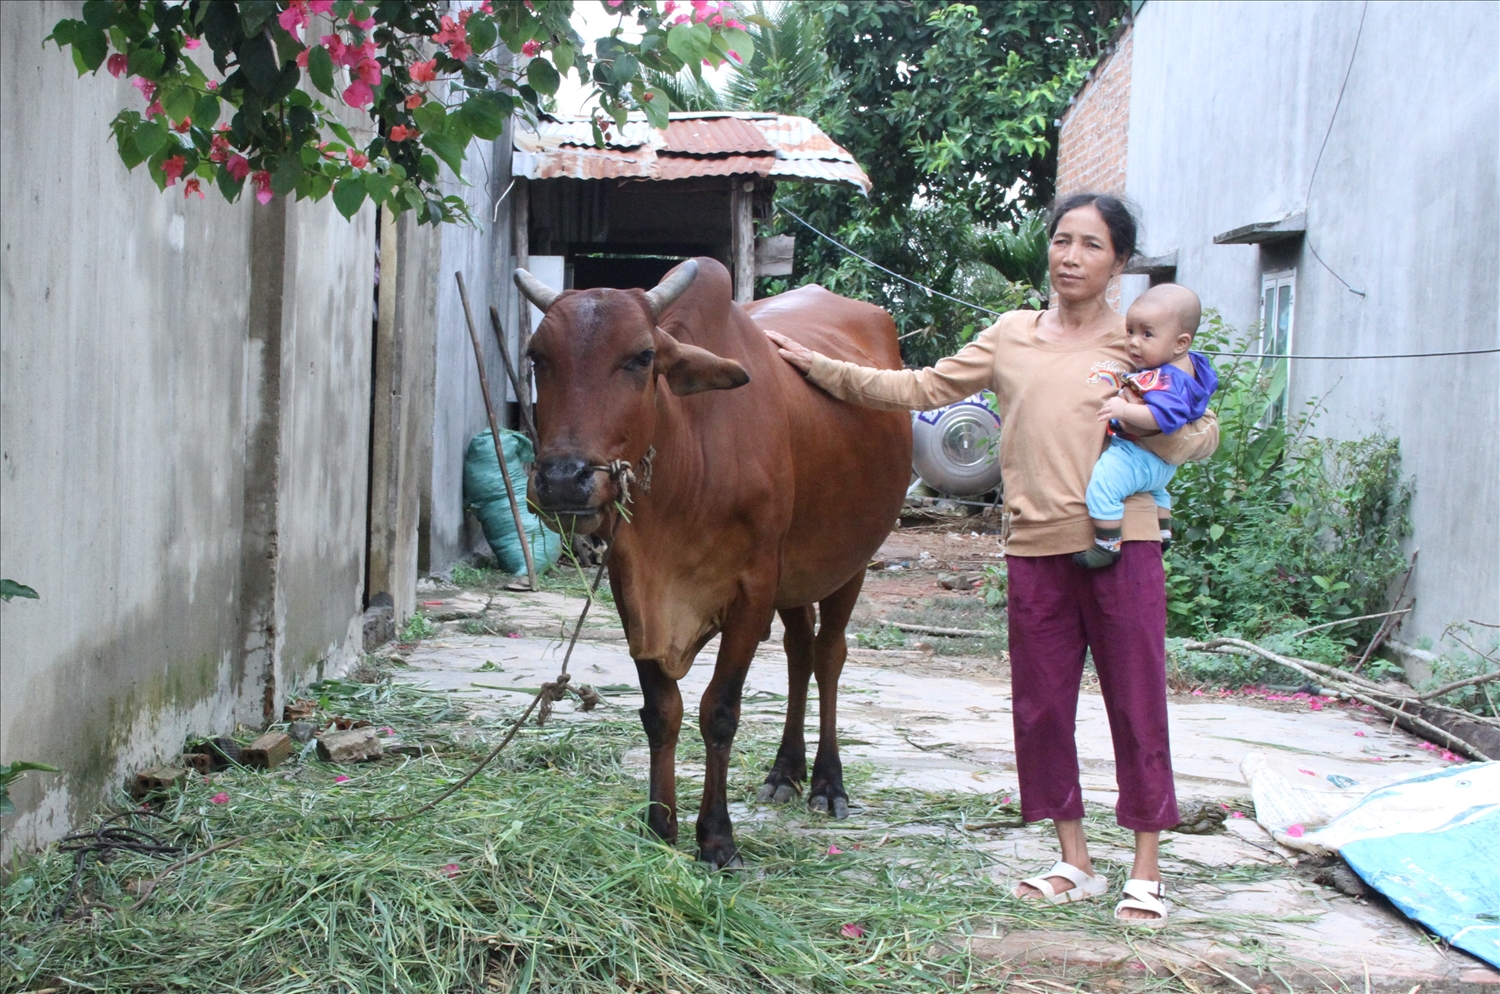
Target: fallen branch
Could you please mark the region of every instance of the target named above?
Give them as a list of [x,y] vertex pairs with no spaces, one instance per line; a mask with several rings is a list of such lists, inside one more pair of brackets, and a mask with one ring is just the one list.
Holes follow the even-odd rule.
[[904,632],[950,637],[995,637],[997,633],[984,630],[952,628],[912,624],[887,621],[881,623]]
[[1500,679],[1500,670],[1468,678],[1448,684],[1420,695],[1417,700],[1424,701],[1443,696],[1453,691],[1469,686],[1478,685]]
[[1350,623],[1407,614],[1413,609],[1409,607],[1401,609],[1342,619],[1313,626],[1295,633],[1290,637],[1295,638],[1318,631]]
[[1366,704],[1412,731],[1472,758],[1483,760],[1496,759],[1484,749],[1419,716],[1370,695],[1376,693],[1407,705],[1420,703],[1415,697],[1386,690],[1361,687],[1362,679],[1357,683],[1345,674],[1323,664],[1281,655],[1244,640],[1229,638],[1218,638],[1205,642],[1189,642],[1184,644],[1184,650],[1260,657],[1325,683],[1339,696]]
[[137,911],[147,903],[157,885],[171,874],[217,851],[230,847],[247,840],[250,836],[240,836],[208,847],[171,864],[153,878],[140,886],[138,900],[127,908],[127,912]]

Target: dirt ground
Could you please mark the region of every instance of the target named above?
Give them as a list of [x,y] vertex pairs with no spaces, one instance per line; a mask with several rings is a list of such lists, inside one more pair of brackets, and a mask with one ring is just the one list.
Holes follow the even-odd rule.
[[[1149,977],[1175,976],[1191,990],[1218,988],[1249,991],[1355,990],[1403,992],[1500,991],[1500,974],[1461,952],[1448,949],[1372,893],[1357,897],[1347,875],[1281,848],[1251,818],[1233,817],[1212,835],[1164,833],[1163,858],[1173,907],[1171,924],[1156,933],[1122,931],[1117,941],[1061,928],[975,938],[984,955],[1016,966],[1047,967],[1072,984],[1081,970],[1105,989],[1136,988]],[[867,771],[863,788],[980,793],[1007,799],[1016,789],[1003,606],[986,604],[982,586],[964,590],[965,581],[1003,564],[999,539],[965,519],[898,529],[876,555],[852,624],[851,655],[840,684],[840,744],[846,766]],[[1370,782],[1389,782],[1444,764],[1415,739],[1352,708],[1184,690],[1168,702],[1180,804],[1253,812],[1239,765],[1250,750],[1268,751]],[[402,652],[406,680],[493,696],[510,704],[527,699],[500,686],[533,687],[554,676],[582,600],[563,592],[464,591],[429,585],[421,595],[428,612],[446,620],[435,637]],[[577,679],[612,688],[606,707],[639,708],[635,670],[611,605],[601,605],[591,615],[572,661]],[[1104,825],[1117,796],[1108,725],[1096,687],[1085,685],[1079,708],[1078,733],[1082,786],[1096,825]],[[1005,883],[1041,871],[1057,856],[1050,828],[997,823],[973,829],[974,843],[993,858],[992,876]],[[781,723],[786,682],[778,625],[750,671],[743,722]],[[1130,865],[1127,835],[1104,833],[1093,854],[1118,887]],[[739,831],[754,831],[755,821],[808,814],[742,802],[731,807]],[[693,708],[711,673],[715,639],[683,682],[684,701]],[[985,637],[955,638],[891,630],[881,619],[983,632]],[[851,791],[850,839],[865,838],[890,826],[862,826],[858,797]],[[644,743],[628,757],[645,773]],[[473,676],[480,667],[502,669],[504,678]],[[701,778],[702,770],[685,766],[678,775]]]

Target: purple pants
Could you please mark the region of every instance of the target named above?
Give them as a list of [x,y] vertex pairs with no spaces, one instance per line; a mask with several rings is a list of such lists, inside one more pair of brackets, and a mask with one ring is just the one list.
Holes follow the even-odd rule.
[[1122,558],[1110,567],[1091,571],[1075,565],[1070,554],[1039,557],[1008,556],[1008,614],[1013,696],[1013,717],[1022,812],[1025,821],[1081,819],[1084,815],[1075,738],[1077,705],[1086,647],[1091,649],[1111,728],[1119,796],[1116,812],[1119,825],[1137,831],[1166,830],[1179,822],[1173,779],[1167,720],[1165,664],[1166,598],[1160,548],[1155,542],[1124,542]]

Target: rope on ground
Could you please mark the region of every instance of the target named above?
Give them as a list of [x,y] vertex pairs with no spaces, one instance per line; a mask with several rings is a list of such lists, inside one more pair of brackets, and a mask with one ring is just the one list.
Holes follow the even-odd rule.
[[[1205,351],[1206,355],[1253,359],[1346,360],[1407,359],[1475,355],[1500,354],[1500,347],[1419,353],[1351,355],[1315,355]],[[887,268],[825,233],[788,208],[781,202],[777,202],[775,207],[812,232],[846,253],[887,274],[925,292],[978,311],[998,317],[1003,313],[975,303],[967,301],[935,289]]]

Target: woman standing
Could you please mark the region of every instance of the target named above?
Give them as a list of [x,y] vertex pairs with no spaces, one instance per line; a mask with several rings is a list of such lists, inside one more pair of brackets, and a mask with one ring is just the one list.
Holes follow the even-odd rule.
[[[1094,542],[1084,491],[1104,443],[1105,426],[1096,415],[1132,368],[1125,349],[1125,321],[1106,301],[1106,288],[1135,252],[1136,222],[1123,203],[1107,195],[1079,194],[1055,204],[1050,222],[1049,271],[1057,305],[1051,310],[1007,312],[961,351],[924,370],[884,371],[829,359],[768,330],[782,357],[841,400],[884,409],[936,409],[987,388],[997,393],[1004,429],[1000,449],[1010,530],[1006,545],[1014,727],[1023,819],[1054,821],[1063,857],[1048,872],[1016,885],[1017,898],[1063,903],[1102,896],[1109,882],[1095,871],[1086,846],[1075,734],[1076,710],[1086,650],[1091,650],[1109,718],[1119,790],[1117,820],[1136,834],[1135,861],[1115,917],[1160,924],[1167,914],[1158,861],[1159,832],[1179,823],[1168,738],[1165,671],[1166,598],[1156,510],[1149,495],[1137,495],[1125,503],[1122,559],[1109,570],[1086,570],[1071,559]],[[1211,455],[1218,441],[1211,415],[1173,435],[1144,440],[1142,444],[1171,462]]]

